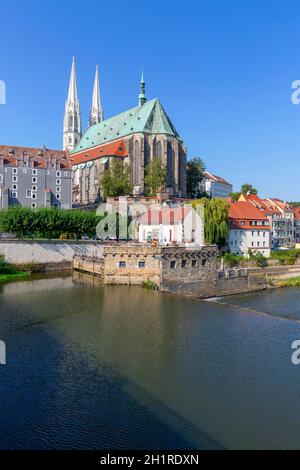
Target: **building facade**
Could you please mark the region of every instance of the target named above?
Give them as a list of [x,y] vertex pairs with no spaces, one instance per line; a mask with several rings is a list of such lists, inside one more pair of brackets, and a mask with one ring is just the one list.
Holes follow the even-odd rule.
[[218,176],[212,174],[208,172],[204,172],[204,178],[200,185],[201,192],[206,193],[208,197],[215,198],[228,198],[229,194],[233,192],[233,185],[228,182],[224,179]]
[[72,191],[71,187],[72,181],[72,173],[65,152],[55,150],[21,147],[0,146],[0,209],[6,208],[11,205],[19,205],[32,208],[45,207],[54,207],[68,209],[72,208]]
[[266,257],[270,257],[271,245],[271,226],[269,221],[265,214],[248,201],[239,201],[231,203],[229,211],[229,248],[230,252],[241,256],[249,256],[249,252],[260,253]]

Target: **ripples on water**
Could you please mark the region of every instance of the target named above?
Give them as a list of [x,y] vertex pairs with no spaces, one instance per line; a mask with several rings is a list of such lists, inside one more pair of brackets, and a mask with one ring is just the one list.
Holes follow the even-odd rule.
[[300,319],[299,289],[275,290],[249,296],[236,296],[230,300],[234,305],[196,300],[135,287],[119,286],[101,287],[97,280],[89,278],[92,285],[85,284],[77,275],[76,280],[69,277],[42,279],[5,285],[0,292],[0,338],[7,342],[7,366],[0,366],[0,444],[1,448],[99,449],[274,448],[299,448],[300,414],[298,408],[300,389],[300,369],[291,364],[291,341],[300,338],[299,323],[282,317]]

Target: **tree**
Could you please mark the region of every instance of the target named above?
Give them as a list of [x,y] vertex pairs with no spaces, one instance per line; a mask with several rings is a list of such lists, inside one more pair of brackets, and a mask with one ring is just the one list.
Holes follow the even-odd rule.
[[162,163],[161,157],[157,157],[148,163],[145,169],[145,177],[146,193],[150,196],[156,196],[157,192],[161,187],[165,186],[167,179],[167,171],[166,167]]
[[113,159],[112,163],[107,170],[105,170],[100,183],[100,186],[103,192],[104,197],[111,197],[124,196],[128,195],[132,193],[132,185],[130,181],[130,169],[122,160],[118,159]]
[[257,195],[258,191],[250,184],[246,183],[242,185],[241,189],[241,193],[244,195],[250,194],[253,195]]
[[204,177],[205,168],[205,164],[201,158],[195,157],[187,162],[187,192],[189,196],[193,199],[201,197],[203,195],[203,191],[200,186],[201,183]]
[[229,194],[228,193],[228,197],[229,197],[233,200],[231,201],[237,202],[239,199],[241,195],[241,192],[233,192]]

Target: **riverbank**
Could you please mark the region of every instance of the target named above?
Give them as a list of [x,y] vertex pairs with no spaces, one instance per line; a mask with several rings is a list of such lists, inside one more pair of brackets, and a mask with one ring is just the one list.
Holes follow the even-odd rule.
[[31,272],[14,272],[16,273],[12,273],[6,274],[0,273],[0,285],[7,282],[12,281],[18,280],[25,279],[29,278],[31,276]]

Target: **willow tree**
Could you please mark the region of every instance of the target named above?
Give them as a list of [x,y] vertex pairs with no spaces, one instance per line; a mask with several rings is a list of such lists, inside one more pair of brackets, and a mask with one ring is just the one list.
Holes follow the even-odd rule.
[[204,221],[205,241],[210,244],[215,244],[220,247],[225,245],[227,241],[228,237],[228,221],[229,203],[224,199],[215,198],[211,199],[205,198],[201,198],[203,199],[193,200],[192,205],[194,207],[199,204],[204,204]]

